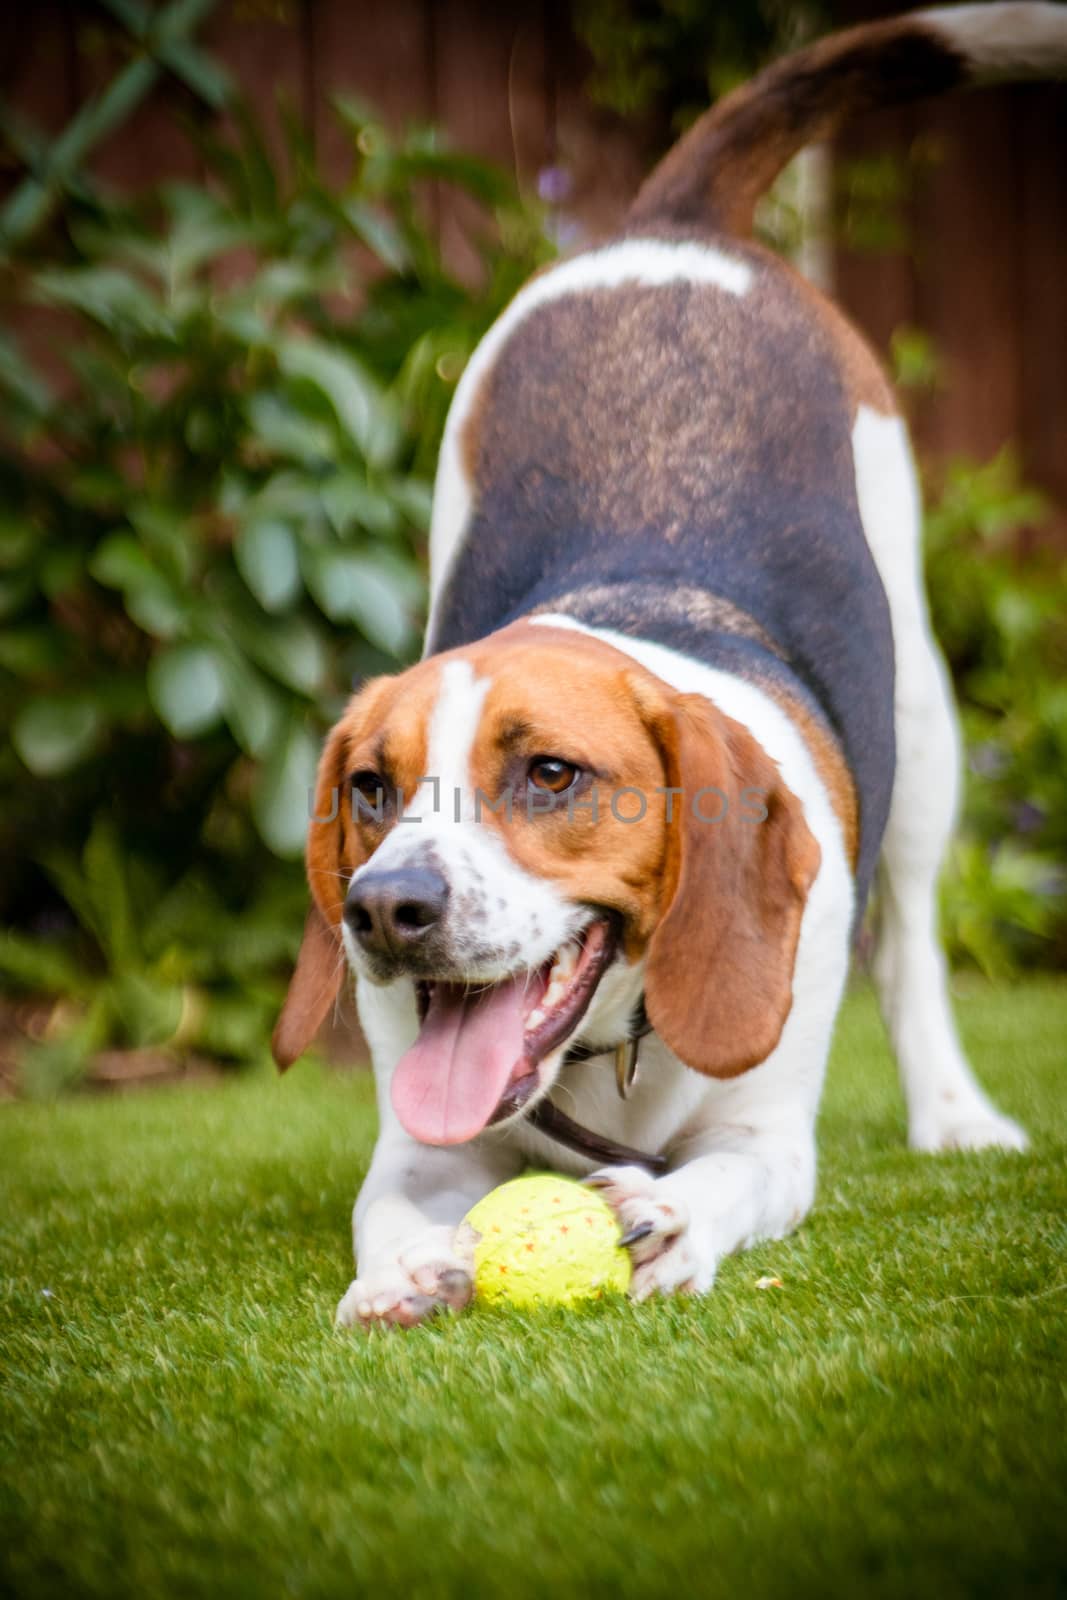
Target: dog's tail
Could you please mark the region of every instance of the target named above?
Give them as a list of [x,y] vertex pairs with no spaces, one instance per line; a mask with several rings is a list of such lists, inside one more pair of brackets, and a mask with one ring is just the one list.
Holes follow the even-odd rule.
[[706,225],[741,235],[750,232],[755,204],[788,160],[807,143],[824,139],[853,114],[969,85],[1020,79],[1067,76],[1067,4],[1027,3],[970,4],[926,10],[840,32],[777,62],[706,112],[658,165],[640,189],[626,220],[631,228],[666,222]]

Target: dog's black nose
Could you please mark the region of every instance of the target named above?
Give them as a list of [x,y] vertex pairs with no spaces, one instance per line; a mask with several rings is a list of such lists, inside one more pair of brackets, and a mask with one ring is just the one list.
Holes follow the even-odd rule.
[[344,910],[345,921],[361,946],[369,952],[396,954],[426,938],[443,917],[448,897],[448,885],[440,872],[428,867],[366,873],[360,876],[347,894]]

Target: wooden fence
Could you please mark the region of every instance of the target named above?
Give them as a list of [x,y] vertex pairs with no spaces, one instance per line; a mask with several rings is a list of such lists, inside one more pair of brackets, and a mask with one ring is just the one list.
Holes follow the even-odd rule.
[[[883,351],[899,324],[924,328],[942,357],[942,383],[912,407],[920,449],[929,457],[988,456],[1010,439],[1019,445],[1027,475],[1067,505],[1067,88],[1026,86],[934,103],[856,124],[835,153],[839,160],[894,150],[920,174],[903,208],[910,246],[877,256],[834,250],[836,294]],[[565,0],[222,0],[194,32],[208,59],[224,64],[251,100],[268,109],[284,93],[312,125],[327,169],[342,167],[341,134],[328,112],[330,95],[346,89],[379,104],[389,122],[435,121],[455,144],[509,165],[532,188],[546,166],[566,168],[573,188],[567,206],[582,228],[592,234],[610,227],[639,178],[646,159],[634,131],[591,107],[581,91],[588,66],[572,34]],[[153,11],[133,0],[37,0],[33,6],[9,6],[0,20],[0,98],[46,137],[53,140],[120,69],[129,52],[129,27]],[[151,90],[93,151],[90,171],[114,184],[134,189],[162,175],[196,175],[196,158],[173,112],[211,115],[208,99],[166,62]],[[446,246],[462,265],[462,219],[452,210],[440,218]],[[842,0],[841,22],[892,9],[874,0]]]

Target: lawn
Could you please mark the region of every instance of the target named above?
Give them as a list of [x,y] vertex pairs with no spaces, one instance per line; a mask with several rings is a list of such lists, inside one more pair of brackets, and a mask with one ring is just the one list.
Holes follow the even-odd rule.
[[[347,1213],[371,1149],[375,1115],[367,1076],[332,1076],[304,1066],[287,1076],[0,1109],[2,1221],[0,1589],[21,1596],[206,1596],[701,1595],[760,1600],[765,1596],[1054,1596],[1067,1586],[1067,1160],[1067,985],[1033,982],[1010,989],[960,988],[956,1008],[982,1078],[1035,1135],[1030,1156],[914,1156],[903,1147],[901,1102],[870,994],[860,989],[842,1016],[821,1127],[823,1156],[818,1207],[795,1238],[728,1261],[710,1298],[524,1316],[485,1312],[373,1339],[332,1331],[332,1308],[348,1280]],[[779,1290],[755,1287],[764,1273],[782,1279]]]

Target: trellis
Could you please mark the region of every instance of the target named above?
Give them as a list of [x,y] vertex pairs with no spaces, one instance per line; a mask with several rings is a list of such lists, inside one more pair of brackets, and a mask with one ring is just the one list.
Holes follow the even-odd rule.
[[85,103],[57,138],[45,133],[0,101],[0,133],[26,172],[0,210],[0,252],[25,240],[43,223],[64,196],[85,197],[92,189],[84,169],[94,149],[130,116],[166,73],[197,95],[213,112],[221,109],[230,92],[230,79],[225,70],[192,41],[194,34],[218,0],[174,0],[157,12],[136,0],[98,0],[100,4],[127,33],[132,47],[130,59],[104,89]]

